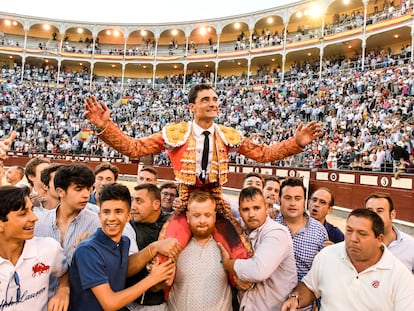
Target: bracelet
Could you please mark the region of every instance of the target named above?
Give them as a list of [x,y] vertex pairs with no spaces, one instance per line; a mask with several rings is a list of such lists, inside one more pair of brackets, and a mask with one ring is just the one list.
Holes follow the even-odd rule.
[[301,308],[300,307],[299,295],[294,293],[290,293],[288,296],[288,300],[290,298],[296,298],[297,300],[297,309]]
[[151,245],[152,244],[148,245],[148,252],[151,258],[155,257],[154,256],[151,249]]
[[98,132],[96,132],[96,136],[97,134],[98,136],[103,134],[108,128],[109,126],[109,122],[106,127],[102,130]]

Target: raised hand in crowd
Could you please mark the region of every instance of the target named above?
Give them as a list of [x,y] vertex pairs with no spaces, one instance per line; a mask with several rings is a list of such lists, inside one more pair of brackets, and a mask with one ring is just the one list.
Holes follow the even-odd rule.
[[0,140],[0,160],[4,160],[7,156],[7,153],[10,149],[11,145],[16,137],[17,135],[18,134],[14,131],[12,131],[12,132],[8,138],[3,140]]
[[311,142],[317,138],[321,137],[323,133],[322,129],[319,123],[315,122],[316,121],[310,121],[305,127],[302,121],[296,129],[295,136],[296,141],[300,146],[304,147]]

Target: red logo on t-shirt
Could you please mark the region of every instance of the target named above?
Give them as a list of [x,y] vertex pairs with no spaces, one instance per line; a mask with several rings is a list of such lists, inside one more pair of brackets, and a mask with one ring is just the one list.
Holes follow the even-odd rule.
[[374,288],[378,288],[380,284],[381,283],[377,280],[374,280],[372,283],[372,287]]
[[32,268],[32,276],[35,277],[36,275],[40,276],[41,274],[46,273],[49,271],[50,267],[49,265],[46,265],[40,262],[40,263],[35,264]]

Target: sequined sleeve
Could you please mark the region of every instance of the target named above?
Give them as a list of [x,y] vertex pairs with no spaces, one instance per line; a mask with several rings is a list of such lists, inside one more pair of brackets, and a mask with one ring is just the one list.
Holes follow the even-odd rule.
[[271,145],[259,144],[255,144],[247,138],[244,138],[242,144],[237,152],[249,158],[261,163],[277,161],[292,155],[297,154],[304,150],[297,144],[296,139],[293,137],[286,140]]
[[165,149],[164,145],[164,141],[161,133],[157,133],[144,138],[139,138],[137,139],[130,137],[123,132],[111,121],[107,128],[103,133],[98,135],[103,141],[116,150],[121,153],[129,157],[138,158],[146,155],[159,153]]

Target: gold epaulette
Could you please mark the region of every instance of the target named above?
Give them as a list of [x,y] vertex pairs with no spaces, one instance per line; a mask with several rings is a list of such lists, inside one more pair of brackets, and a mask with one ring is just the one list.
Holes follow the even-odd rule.
[[225,144],[226,145],[233,148],[234,147],[239,147],[242,142],[242,137],[241,133],[237,130],[231,127],[227,127],[222,125],[218,125],[219,130],[218,132],[220,136],[223,140]]
[[173,147],[178,147],[183,145],[187,140],[191,132],[191,123],[189,122],[179,122],[181,123],[176,123],[170,124],[163,128],[162,133],[163,138],[165,143]]

